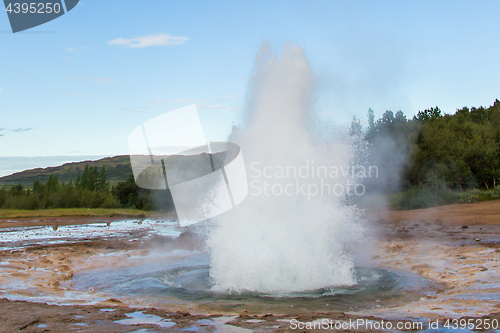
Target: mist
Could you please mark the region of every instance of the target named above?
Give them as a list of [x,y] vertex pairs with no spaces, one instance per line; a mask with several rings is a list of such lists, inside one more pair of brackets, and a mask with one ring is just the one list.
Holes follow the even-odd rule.
[[[249,194],[243,203],[213,220],[217,226],[208,234],[207,244],[211,258],[210,276],[215,290],[231,292],[242,292],[246,291],[279,294],[345,285],[356,284],[354,250],[363,239],[363,223],[357,206],[346,204],[345,184],[355,181],[356,176],[348,172],[335,172],[331,170],[348,170],[356,160],[357,153],[351,137],[335,134],[333,140],[322,140],[315,131],[313,95],[315,79],[303,48],[286,43],[282,56],[278,57],[265,41],[257,55],[247,94],[246,121],[244,128],[235,128],[228,141],[236,143],[241,147],[249,179]],[[304,172],[300,176],[293,172],[301,168]]]

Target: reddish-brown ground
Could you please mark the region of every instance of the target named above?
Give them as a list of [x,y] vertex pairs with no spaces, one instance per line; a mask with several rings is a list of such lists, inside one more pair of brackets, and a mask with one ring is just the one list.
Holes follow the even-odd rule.
[[431,208],[401,211],[385,211],[372,214],[376,218],[384,219],[396,222],[407,220],[419,221],[421,219],[429,222],[433,222],[440,218],[444,223],[458,225],[472,225],[487,224],[500,225],[500,200],[489,201],[467,204],[457,204]]

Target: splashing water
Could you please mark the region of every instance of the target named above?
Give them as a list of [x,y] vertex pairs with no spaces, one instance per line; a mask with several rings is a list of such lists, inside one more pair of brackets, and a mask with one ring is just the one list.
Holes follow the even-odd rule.
[[265,42],[257,56],[254,72],[250,81],[246,111],[247,123],[243,130],[235,128],[229,140],[240,145],[245,162],[249,179],[249,195],[242,204],[214,219],[216,226],[208,235],[207,244],[211,258],[210,276],[215,290],[238,293],[247,291],[279,295],[289,293],[343,285],[350,286],[356,283],[352,250],[362,240],[362,222],[356,207],[345,204],[345,192],[339,193],[352,179],[351,174],[339,172],[333,175],[334,170],[347,170],[354,161],[356,154],[353,144],[347,140],[340,140],[319,142],[316,133],[311,129],[314,117],[312,98],[314,79],[308,60],[300,47],[287,44],[281,58],[277,57]]

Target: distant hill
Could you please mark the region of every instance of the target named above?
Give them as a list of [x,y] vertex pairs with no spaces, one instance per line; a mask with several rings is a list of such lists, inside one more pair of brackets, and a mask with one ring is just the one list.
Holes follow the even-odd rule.
[[30,185],[37,179],[43,183],[46,183],[50,175],[56,175],[60,181],[68,182],[76,179],[78,173],[82,174],[86,164],[90,167],[97,166],[98,170],[105,165],[109,181],[113,184],[124,180],[132,174],[132,170],[130,162],[130,158],[127,154],[122,156],[109,157],[96,160],[92,160],[77,162],[67,163],[57,167],[37,168],[15,173],[11,175],[5,176],[0,178],[0,185],[13,185],[17,184]]
[[[112,185],[125,180],[133,173],[129,155],[123,155],[121,156],[109,157],[96,160],[91,160],[67,163],[57,167],[37,168],[15,173],[11,175],[0,177],[0,186],[6,185],[8,186],[20,184],[27,186],[32,185],[36,179],[45,184],[51,175],[56,175],[60,181],[68,182],[76,179],[79,173],[82,174],[86,165],[100,169],[105,165],[108,179]],[[218,152],[211,155],[204,153],[190,156],[176,155],[172,155],[165,160],[165,168],[170,171],[172,185],[181,179],[184,181],[198,177],[211,172],[210,165],[210,156],[213,158],[212,165],[222,165],[226,156],[225,153]],[[150,161],[148,156],[144,156],[142,160],[148,166]],[[143,176],[147,176],[147,173]]]

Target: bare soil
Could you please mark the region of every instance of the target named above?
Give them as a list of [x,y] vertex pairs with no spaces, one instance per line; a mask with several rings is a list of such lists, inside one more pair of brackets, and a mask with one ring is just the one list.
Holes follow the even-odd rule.
[[397,222],[407,220],[415,220],[417,221],[421,219],[430,222],[434,222],[439,219],[448,224],[461,225],[477,225],[481,224],[500,225],[500,199],[493,201],[487,201],[468,204],[456,204],[430,208],[422,209],[399,211],[392,211],[372,212],[374,217]]

